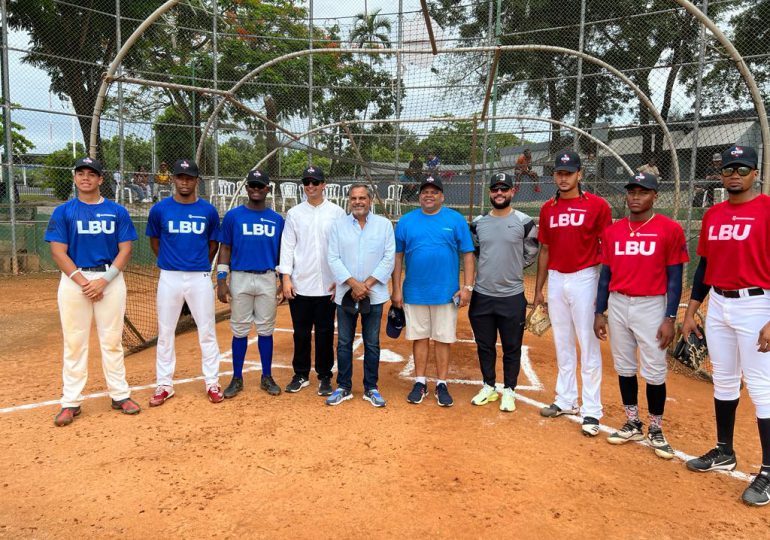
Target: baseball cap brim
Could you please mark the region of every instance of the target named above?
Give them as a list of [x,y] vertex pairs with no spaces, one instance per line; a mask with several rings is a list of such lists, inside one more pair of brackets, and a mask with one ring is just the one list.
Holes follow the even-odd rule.
[[89,169],[101,176],[103,172],[100,168],[84,164],[74,168],[75,172],[76,171],[83,169]]
[[561,165],[554,168],[555,173],[556,172],[561,171],[572,172],[576,172],[581,169],[580,168],[579,166],[572,164],[568,165]]
[[736,165],[749,166],[747,167],[756,168],[757,164],[753,159],[747,158],[739,157],[737,158],[731,158],[730,160],[726,161],[723,160],[722,165],[723,168],[730,167]]

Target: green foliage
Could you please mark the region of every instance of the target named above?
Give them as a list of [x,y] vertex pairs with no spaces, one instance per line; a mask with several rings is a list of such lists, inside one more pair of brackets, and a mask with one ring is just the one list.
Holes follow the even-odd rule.
[[[124,171],[130,173],[138,170],[139,166],[144,166],[145,170],[149,170],[152,162],[152,145],[150,141],[141,138],[133,134],[129,134],[124,140]],[[105,168],[109,170],[117,170],[120,164],[119,155],[120,146],[119,141],[119,136],[116,135],[109,139],[102,140],[102,162]]]
[[[12,151],[16,156],[25,154],[36,146],[28,139],[22,135],[21,131],[25,129],[25,127],[15,122],[11,122]],[[5,152],[5,135],[4,124],[0,121],[0,151],[4,156]]]
[[[68,143],[64,149],[58,150],[51,153],[44,159],[44,171],[47,178],[45,183],[46,187],[52,187],[57,198],[61,200],[67,200],[71,194],[73,181],[72,168],[74,164],[72,143]],[[81,156],[85,155],[85,147],[81,144],[77,142],[75,150],[75,156]]]
[[[281,170],[282,178],[288,180],[300,178],[304,170],[308,165],[308,157],[306,152],[300,151],[290,151],[281,160]],[[321,168],[328,175],[331,165],[331,160],[323,156],[313,156],[313,165]]]
[[[434,152],[440,157],[442,164],[468,164],[471,160],[473,137],[473,123],[469,121],[450,121],[431,129],[427,137],[421,141],[417,147],[417,152],[424,158],[430,152]],[[495,138],[497,149],[506,146],[519,144],[519,138],[513,134],[505,133],[496,133]],[[477,135],[475,161],[481,163],[483,154],[482,145],[481,130],[478,128]],[[402,148],[402,159],[412,155]],[[488,158],[494,159],[498,156],[489,155]]]
[[261,160],[265,153],[263,140],[258,143],[244,139],[235,137],[232,137],[219,146],[219,172],[220,176],[227,177],[240,178],[245,177],[248,171]]
[[155,124],[156,144],[156,153],[158,162],[165,162],[171,165],[177,160],[194,156],[195,148],[193,141],[195,130],[189,124],[185,125],[185,119],[178,109],[173,107],[168,107],[158,118]]

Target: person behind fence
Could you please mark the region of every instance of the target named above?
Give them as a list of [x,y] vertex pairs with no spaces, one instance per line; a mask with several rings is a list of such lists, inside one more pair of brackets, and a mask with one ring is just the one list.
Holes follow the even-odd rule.
[[288,211],[281,241],[280,263],[278,270],[282,276],[283,295],[288,300],[294,332],[293,378],[286,388],[288,393],[295,393],[308,386],[311,366],[311,342],[315,331],[315,368],[319,380],[318,395],[329,396],[333,391],[331,383],[334,360],[334,321],[335,317],[334,288],[334,277],[328,263],[327,253],[329,232],[334,222],[345,215],[344,209],[324,198],[325,178],[323,171],[319,167],[311,166],[303,170],[302,181],[306,200],[295,206]]
[[198,337],[202,355],[202,369],[207,397],[213,404],[224,400],[218,381],[220,358],[215,326],[215,302],[211,276],[211,263],[218,247],[219,216],[215,208],[208,202],[198,197],[196,190],[199,180],[199,168],[193,160],[179,159],[172,169],[175,194],[151,206],[146,229],[152,251],[156,254],[160,275],[157,291],[158,336],[156,352],[156,366],[157,386],[149,406],[159,406],[174,396],[173,379],[176,361],[175,348],[175,332],[183,305],[187,304],[197,327]]
[[277,281],[278,277],[275,272],[279,259],[280,243],[284,220],[279,214],[266,207],[266,198],[269,191],[270,179],[264,171],[250,170],[246,178],[246,192],[248,200],[245,204],[232,209],[226,213],[219,231],[220,248],[217,269],[217,294],[219,301],[231,305],[230,324],[233,335],[232,342],[233,377],[223,394],[225,398],[234,398],[243,388],[243,368],[248,345],[248,338],[252,325],[256,325],[257,341],[261,365],[260,388],[271,395],[279,395],[281,391],[272,376],[273,336],[276,318],[277,306],[283,299],[282,289]]
[[337,220],[330,229],[328,248],[328,262],[336,282],[335,297],[338,333],[337,350],[337,388],[325,402],[329,405],[337,405],[352,398],[353,346],[357,321],[360,313],[364,351],[363,374],[363,398],[376,407],[384,407],[387,403],[378,390],[378,375],[380,355],[379,335],[384,303],[389,299],[388,282],[394,267],[395,245],[393,226],[388,219],[371,213],[372,197],[369,188],[363,184],[353,184],[349,192],[349,207],[352,213]]
[[143,194],[141,201],[147,203],[152,202],[152,188],[149,182],[149,174],[143,165],[140,165],[137,171],[134,172],[133,177],[133,183],[141,189]]
[[168,169],[168,165],[166,162],[162,162],[160,165],[158,170],[154,176],[154,197],[158,197],[160,190],[165,189],[171,189],[171,176]]
[[[444,207],[443,185],[439,178],[429,176],[421,182],[419,193],[420,207],[404,215],[395,228],[396,250],[391,300],[395,307],[404,309],[406,317],[406,338],[412,341],[416,381],[407,398],[409,403],[420,404],[428,393],[426,373],[431,339],[434,343],[437,367],[436,398],[440,406],[448,407],[454,404],[447,387],[447,380],[451,344],[456,341],[457,308],[468,305],[473,288],[474,268],[474,248],[467,222],[457,211]],[[464,285],[458,288],[460,255],[463,254]],[[405,263],[406,269],[404,282],[400,281]]]
[[140,406],[130,398],[130,390],[126,377],[122,339],[126,301],[126,286],[122,272],[130,260],[133,242],[138,237],[126,208],[100,196],[100,187],[104,180],[101,162],[87,157],[76,160],[73,177],[78,190],[77,197],[57,207],[51,217],[43,239],[49,243],[53,260],[62,273],[58,290],[58,303],[63,335],[63,391],[60,410],[53,421],[57,427],[71,424],[76,416],[81,415],[82,392],[87,382],[89,342],[92,320],[96,323],[102,359],[102,364],[112,408],[130,415],[140,413]]
[[742,499],[747,505],[760,506],[770,503],[770,260],[767,250],[770,245],[770,197],[757,192],[754,185],[759,178],[757,151],[752,147],[736,145],[722,152],[722,183],[728,195],[728,200],[713,206],[704,215],[697,250],[700,260],[693,278],[692,291],[681,333],[687,337],[693,332],[700,335],[694,316],[710,291],[705,331],[713,370],[714,403],[716,423],[716,446],[701,456],[686,463],[689,470],[700,472],[735,469],[737,465],[733,444],[735,421],[743,379],[755,408],[762,458],[760,470],[743,493]]
[[689,260],[684,232],[678,223],[654,210],[659,188],[657,176],[639,172],[625,184],[627,205],[631,216],[619,220],[605,230],[602,239],[602,265],[598,288],[594,321],[594,334],[601,340],[606,340],[609,327],[610,344],[624,409],[627,419],[622,428],[609,435],[608,442],[617,445],[644,439],[643,426],[639,413],[637,371],[645,381],[649,423],[647,441],[658,457],[671,460],[675,455],[662,430],[663,416],[666,402],[667,348],[674,339],[676,317],[681,295],[683,266]]
[[500,396],[496,389],[496,345],[498,333],[501,341],[504,380],[500,411],[511,412],[515,410],[515,390],[520,369],[521,351],[527,303],[524,293],[523,271],[525,267],[531,265],[536,259],[539,247],[536,224],[529,216],[511,207],[513,180],[509,174],[501,173],[492,176],[490,182],[489,197],[492,208],[489,213],[474,220],[470,226],[478,260],[476,279],[468,314],[475,338],[480,366],[484,382],[483,387],[470,403],[481,406],[498,400]]
[[426,166],[430,175],[437,175],[441,163],[440,158],[435,151],[427,152]]
[[525,176],[529,177],[534,184],[534,192],[540,192],[541,188],[539,182],[539,175],[532,169],[532,157],[530,148],[525,148],[523,152],[516,161],[515,174],[515,184],[513,188],[513,196],[520,190],[520,186],[523,178]]
[[712,207],[715,201],[715,190],[722,187],[721,171],[722,167],[722,158],[720,153],[713,154],[711,163],[705,171],[703,184],[696,188],[695,199],[693,206],[705,207]]
[[659,178],[660,178],[660,171],[656,163],[656,158],[654,155],[650,155],[649,159],[642,165],[637,168],[637,172],[651,174]]

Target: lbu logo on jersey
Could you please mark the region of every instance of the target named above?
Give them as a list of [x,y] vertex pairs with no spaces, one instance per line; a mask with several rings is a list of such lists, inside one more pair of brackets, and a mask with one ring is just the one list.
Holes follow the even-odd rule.
[[266,225],[259,223],[254,223],[250,224],[244,223],[242,225],[242,234],[245,236],[260,236],[275,237],[275,225]]
[[573,226],[576,227],[583,225],[585,218],[585,213],[562,213],[562,214],[550,216],[550,227],[552,228]]
[[747,238],[751,230],[751,224],[733,224],[724,224],[717,227],[713,225],[709,227],[708,236],[708,240],[743,240]]
[[615,249],[615,255],[636,255],[649,256],[655,253],[656,241],[640,241],[628,240],[624,243],[616,241],[614,245]]
[[115,230],[115,222],[107,220],[94,220],[85,222],[78,220],[77,223],[77,233],[83,235],[114,234]]
[[205,222],[177,221],[169,221],[168,226],[169,233],[186,234],[202,234],[205,232],[206,224]]

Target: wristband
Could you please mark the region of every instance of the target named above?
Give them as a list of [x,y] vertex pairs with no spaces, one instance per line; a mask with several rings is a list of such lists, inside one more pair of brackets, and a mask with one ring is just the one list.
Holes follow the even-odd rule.
[[228,272],[224,271],[218,271],[217,276],[217,280],[226,280],[228,275]]
[[110,282],[116,277],[120,274],[120,269],[112,264],[105,273],[101,276],[105,281]]
[[76,268],[73,272],[68,275],[68,278],[72,279],[75,274],[80,273],[81,273],[81,270],[78,268]]
[[227,264],[218,264],[217,267],[217,271],[218,275],[221,273],[225,273],[225,275],[229,273],[230,271],[230,266]]

